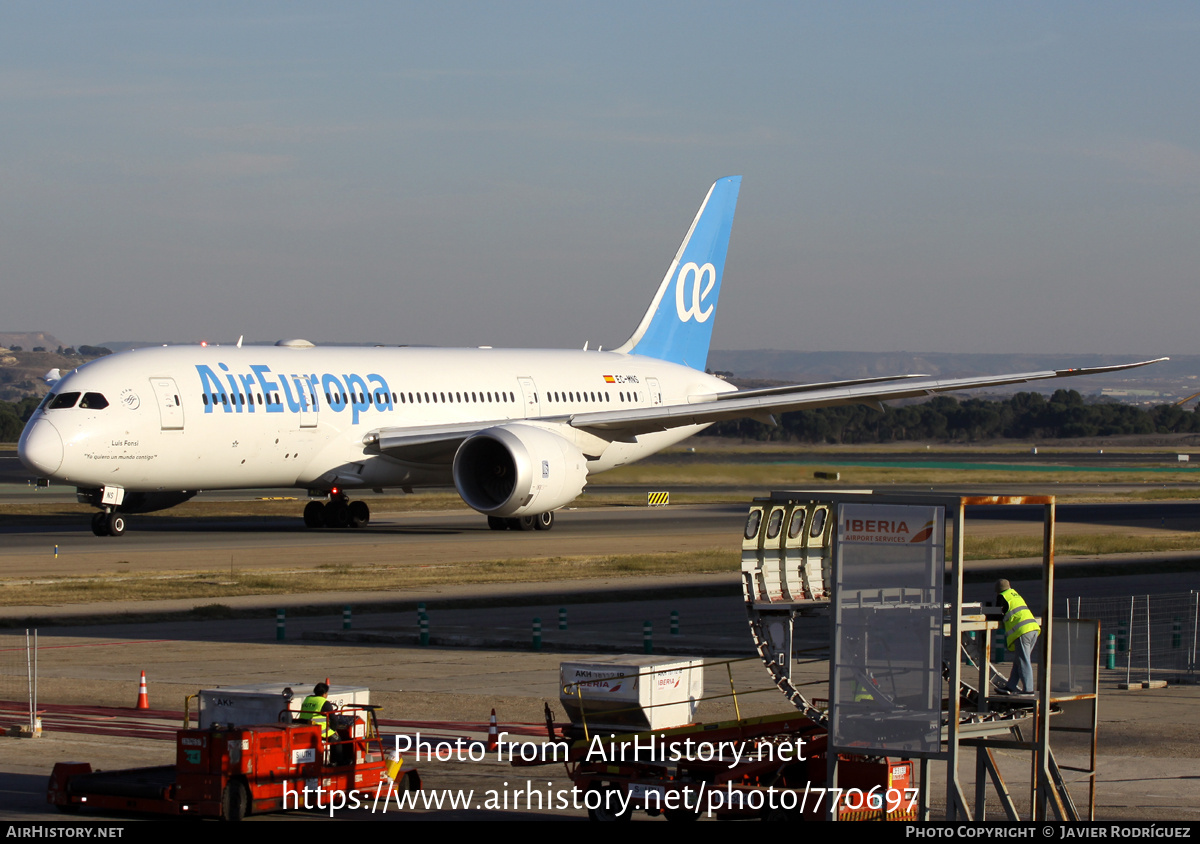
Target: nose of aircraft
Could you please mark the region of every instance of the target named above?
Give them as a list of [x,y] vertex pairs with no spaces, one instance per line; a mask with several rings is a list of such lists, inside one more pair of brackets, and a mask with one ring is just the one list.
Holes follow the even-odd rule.
[[42,418],[35,421],[23,431],[18,446],[18,456],[27,468],[44,476],[53,475],[61,465],[64,453],[62,438],[56,428],[46,419]]

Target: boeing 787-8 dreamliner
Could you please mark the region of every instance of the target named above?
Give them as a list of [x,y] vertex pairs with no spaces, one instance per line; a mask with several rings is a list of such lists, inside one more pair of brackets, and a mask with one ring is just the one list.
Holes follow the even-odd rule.
[[945,380],[906,375],[742,391],[704,372],[741,177],[726,177],[713,184],[641,321],[627,342],[610,351],[335,347],[288,339],[273,347],[171,346],[135,350],[97,359],[60,378],[29,421],[19,442],[19,457],[37,475],[77,486],[81,499],[98,507],[91,526],[97,535],[120,536],[126,529],[126,514],[169,508],[206,489],[300,488],[314,496],[302,513],[308,527],[359,527],[371,518],[366,501],[350,499],[355,490],[453,485],[465,503],[486,516],[492,529],[548,529],[556,511],[581,493],[590,475],[639,460],[722,420],[843,404],[881,405],[886,400],[1128,368],[1150,363]]

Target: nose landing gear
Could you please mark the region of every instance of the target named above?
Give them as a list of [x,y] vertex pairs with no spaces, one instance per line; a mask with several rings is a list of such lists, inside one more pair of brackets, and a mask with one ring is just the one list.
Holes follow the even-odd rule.
[[122,536],[126,529],[126,521],[125,516],[114,511],[100,511],[93,515],[91,522],[92,533],[97,536]]

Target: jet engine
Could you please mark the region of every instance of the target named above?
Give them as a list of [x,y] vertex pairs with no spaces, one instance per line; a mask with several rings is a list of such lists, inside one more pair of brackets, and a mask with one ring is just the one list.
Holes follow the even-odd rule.
[[489,516],[508,518],[549,512],[570,502],[582,492],[588,474],[585,456],[573,443],[550,431],[529,425],[513,424],[485,429],[466,439],[458,449],[453,462],[453,477],[458,493],[470,507]]

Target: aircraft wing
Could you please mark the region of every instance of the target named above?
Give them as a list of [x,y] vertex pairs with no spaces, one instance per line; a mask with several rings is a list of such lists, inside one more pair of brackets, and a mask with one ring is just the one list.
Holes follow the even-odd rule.
[[[797,410],[840,405],[863,404],[882,409],[882,402],[947,392],[1125,370],[1167,360],[1167,358],[1113,366],[1044,371],[958,379],[934,379],[919,375],[903,375],[779,387],[705,395],[683,404],[538,417],[537,422],[567,424],[611,441],[633,441],[636,435],[686,426],[749,417],[773,423],[773,414]],[[378,447],[381,453],[408,462],[428,464],[449,464],[462,441],[483,429],[524,421],[515,418],[441,425],[376,429],[364,436],[363,445]]]
[[772,422],[774,413],[841,405],[863,404],[881,409],[884,401],[933,395],[939,393],[1125,370],[1167,360],[1160,359],[1110,366],[1020,373],[971,378],[937,379],[903,376],[854,382],[835,382],[813,385],[799,385],[744,392],[732,392],[698,397],[690,404],[575,414],[569,418],[572,426],[611,440],[630,440],[640,434],[680,427],[747,417]]
[[464,439],[483,429],[513,420],[497,420],[493,422],[476,422],[428,426],[386,428],[374,430],[363,437],[363,444],[369,446],[377,446],[382,453],[408,462],[428,464],[450,463],[455,452]]

